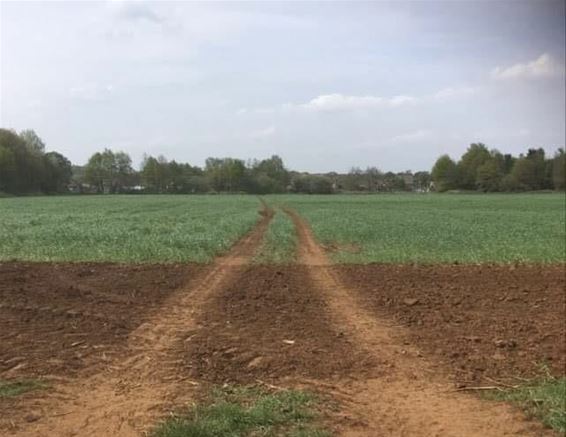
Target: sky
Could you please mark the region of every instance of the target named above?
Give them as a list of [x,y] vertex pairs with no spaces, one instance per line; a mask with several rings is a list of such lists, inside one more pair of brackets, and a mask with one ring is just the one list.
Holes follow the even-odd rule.
[[33,128],[51,150],[57,150],[77,164],[85,164],[91,154],[106,147],[128,152],[137,167],[145,153],[202,166],[206,157],[265,158],[278,153],[290,169],[316,172],[347,171],[354,166],[375,166],[385,171],[429,170],[438,156],[446,153],[457,159],[472,142],[482,142],[505,153],[519,154],[529,147],[543,147],[550,153],[565,145],[565,1],[524,1],[264,2],[165,2],[117,1],[95,2],[0,2],[0,127],[18,130]]

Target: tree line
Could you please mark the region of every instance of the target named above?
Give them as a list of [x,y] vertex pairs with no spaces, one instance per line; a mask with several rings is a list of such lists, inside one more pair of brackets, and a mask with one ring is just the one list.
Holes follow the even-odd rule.
[[452,190],[475,190],[483,192],[500,192],[546,190],[564,190],[566,179],[565,175],[566,163],[564,149],[559,149],[552,158],[546,156],[543,148],[529,148],[526,154],[520,154],[518,158],[508,154],[503,154],[495,149],[489,150],[483,143],[475,143],[470,145],[457,163],[447,155],[440,156],[434,165],[431,174],[435,190],[441,192]]
[[72,169],[71,162],[64,156],[56,151],[46,152],[45,145],[38,135],[32,130],[25,130],[19,133],[10,130],[0,129],[0,192],[15,194],[36,193],[61,193],[67,191],[72,175]]
[[290,192],[316,194],[328,194],[338,192],[373,192],[475,190],[487,192],[502,191],[519,191],[553,189],[564,190],[566,165],[564,150],[560,149],[553,157],[546,157],[544,149],[528,149],[527,153],[518,157],[488,149],[483,143],[472,144],[457,163],[445,154],[437,160],[432,171],[385,173],[374,167],[363,169],[355,167],[345,174],[335,173],[315,174],[288,170],[279,156],[275,155],[267,159],[246,161],[232,158],[208,158],[203,167],[182,163],[159,156],[145,156],[139,170],[133,169],[131,157],[126,152],[107,149],[93,154],[84,166],[73,165],[65,156],[55,151],[46,152],[44,143],[32,129],[19,132],[0,128],[0,193],[16,194],[95,193],[101,194],[132,193],[178,194],[187,193],[246,193],[261,194]]

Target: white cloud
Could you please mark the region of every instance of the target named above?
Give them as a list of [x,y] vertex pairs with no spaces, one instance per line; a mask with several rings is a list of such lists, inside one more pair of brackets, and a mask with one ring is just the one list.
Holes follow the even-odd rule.
[[417,103],[418,99],[414,97],[402,95],[387,98],[376,96],[359,96],[345,95],[338,93],[322,95],[316,97],[305,103],[297,105],[286,105],[289,106],[316,112],[333,111],[365,110],[388,107],[397,107],[405,105],[409,105]]
[[478,87],[466,87],[454,88],[448,87],[430,95],[418,96],[400,95],[389,97],[385,97],[369,95],[362,96],[346,95],[339,93],[326,94],[317,96],[304,103],[287,103],[274,107],[254,108],[256,109],[244,108],[240,108],[236,113],[240,116],[251,114],[271,114],[277,111],[288,112],[297,111],[320,112],[340,112],[370,110],[393,108],[412,106],[437,100],[444,101],[450,99],[466,97],[474,94],[478,91]]
[[398,106],[409,105],[413,105],[419,102],[420,99],[415,97],[403,95],[398,95],[400,96],[395,96],[386,100],[386,103],[391,106],[397,107]]
[[526,78],[533,78],[554,77],[564,74],[564,65],[559,62],[550,55],[546,53],[544,53],[535,60],[525,63],[519,63],[506,68],[502,67],[496,67],[492,72],[492,78],[500,80]]

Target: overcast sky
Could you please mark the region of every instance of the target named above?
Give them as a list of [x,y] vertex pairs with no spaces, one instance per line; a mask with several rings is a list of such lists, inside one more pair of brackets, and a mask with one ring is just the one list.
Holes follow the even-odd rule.
[[106,147],[130,153],[137,167],[144,152],[202,166],[206,157],[262,158],[279,153],[291,169],[315,171],[346,171],[352,166],[376,166],[383,170],[429,169],[442,152],[458,158],[471,142],[483,142],[502,151],[518,154],[530,146],[544,146],[549,152],[565,145],[565,1],[327,2],[220,3],[111,1],[105,2],[0,2],[0,126],[19,130],[33,127],[50,149],[60,151],[76,163],[83,164],[92,153]]

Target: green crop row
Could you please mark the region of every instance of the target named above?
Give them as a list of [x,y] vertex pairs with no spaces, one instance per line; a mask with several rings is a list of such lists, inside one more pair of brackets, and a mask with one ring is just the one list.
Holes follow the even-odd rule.
[[[400,195],[344,195],[322,196],[298,195],[266,196],[267,202],[273,205],[287,205],[295,209],[310,223],[315,236],[336,262],[357,263],[380,262],[403,263],[431,263],[452,262],[471,263],[494,262],[565,262],[565,199],[563,194],[469,195],[404,194]],[[0,260],[55,261],[178,262],[206,262],[225,251],[257,222],[258,198],[251,196],[173,196],[80,196],[0,199]],[[256,260],[260,262],[288,262],[294,260],[296,237],[292,222],[279,210],[268,231]]]
[[284,264],[294,262],[296,253],[297,237],[294,226],[290,218],[282,210],[276,210],[275,215],[264,237],[263,242],[255,259],[256,263],[269,263]]
[[309,221],[316,237],[336,262],[355,263],[385,262],[390,263],[429,263],[540,262],[544,263],[565,262],[565,198],[563,194],[499,194],[489,195],[445,194],[420,194],[305,196],[288,195],[266,197],[270,203],[285,204],[295,209]]
[[259,205],[257,197],[228,195],[208,196],[84,196],[17,198],[0,198],[0,260],[53,261],[173,262],[193,261],[198,262],[208,262],[215,256],[225,251],[257,222]]

